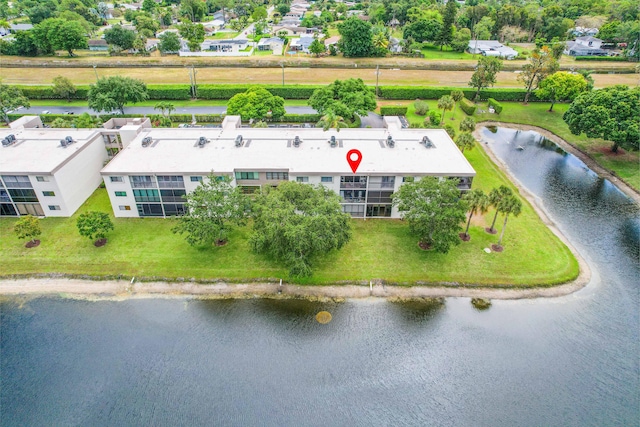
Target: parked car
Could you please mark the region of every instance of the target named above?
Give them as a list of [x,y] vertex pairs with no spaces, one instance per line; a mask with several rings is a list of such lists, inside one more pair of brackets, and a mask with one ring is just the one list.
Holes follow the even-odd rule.
[[44,110],[40,113],[43,114],[50,114],[52,113],[48,110]]
[[64,111],[64,114],[70,115],[74,115],[75,113],[71,111]]

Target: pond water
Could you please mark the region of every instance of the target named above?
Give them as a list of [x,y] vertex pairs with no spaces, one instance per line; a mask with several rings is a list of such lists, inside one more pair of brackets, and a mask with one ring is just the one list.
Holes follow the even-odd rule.
[[[494,301],[490,310],[477,311],[466,298],[449,298],[444,304],[394,303],[378,300],[357,300],[340,303],[259,300],[205,301],[182,299],[142,299],[92,302],[47,298],[25,300],[18,298],[5,299],[0,305],[0,426],[83,425],[99,426],[134,425],[249,425],[272,426],[436,425],[627,426],[640,424],[639,314],[639,208],[608,182],[600,179],[579,161],[533,133],[499,129],[494,133],[485,129],[482,136],[528,190],[540,197],[551,217],[588,261],[595,277],[585,289],[562,298],[514,301]],[[333,320],[324,326],[314,316],[322,310],[330,311]]]

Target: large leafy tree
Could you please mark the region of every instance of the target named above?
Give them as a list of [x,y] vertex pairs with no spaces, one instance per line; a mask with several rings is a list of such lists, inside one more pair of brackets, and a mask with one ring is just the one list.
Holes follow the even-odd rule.
[[127,77],[114,76],[99,78],[96,84],[91,85],[88,94],[88,103],[89,107],[96,111],[106,111],[119,110],[121,114],[124,114],[124,106],[129,103],[134,103],[143,101],[148,99],[148,95],[146,86],[142,81]]
[[69,103],[71,100],[71,96],[76,93],[76,88],[74,84],[67,78],[62,76],[56,76],[53,80],[53,92],[61,98],[66,99]]
[[493,57],[483,57],[479,59],[479,61],[468,85],[477,89],[474,100],[477,100],[482,89],[495,85],[497,73],[502,69],[502,62],[499,58]]
[[82,128],[94,128],[98,127],[101,123],[99,119],[94,118],[88,113],[86,112],[76,117],[73,123],[75,128],[81,129]]
[[227,105],[227,113],[230,115],[241,115],[243,119],[265,119],[269,117],[274,118],[279,118],[285,115],[284,100],[282,97],[273,95],[268,91],[262,87],[258,86],[253,86],[243,93],[235,94],[229,101]]
[[315,90],[309,100],[309,105],[321,114],[331,110],[339,116],[343,117],[348,120],[352,120],[355,114],[362,115],[366,115],[369,111],[373,111],[377,106],[375,95],[364,83],[361,78],[355,79],[351,78],[343,81],[337,80],[325,87]]
[[170,52],[173,53],[177,53],[180,49],[181,45],[179,36],[172,32],[165,32],[159,36],[159,41],[158,48],[162,53],[166,53]]
[[104,39],[108,44],[116,46],[122,50],[128,50],[133,48],[134,42],[136,38],[136,33],[132,30],[126,29],[119,25],[114,25],[113,27],[104,31]]
[[309,51],[317,57],[321,54],[326,52],[326,46],[320,40],[316,39],[314,39],[312,43],[309,46]]
[[457,11],[458,5],[456,1],[448,1],[446,5],[444,10],[442,27],[440,32],[436,38],[436,42],[440,47],[441,51],[445,45],[451,45],[453,38],[455,29],[454,24]]
[[29,109],[30,105],[29,100],[25,97],[20,89],[14,86],[5,85],[0,80],[0,111],[7,125],[10,123],[8,113],[18,107],[23,106]]
[[73,56],[73,50],[87,48],[87,39],[85,36],[86,31],[78,21],[68,21],[58,18],[49,18],[34,26],[33,31],[34,40],[40,51],[45,54],[50,54],[59,49],[68,51],[69,56]]
[[182,0],[180,3],[180,14],[189,18],[190,21],[194,22],[198,22],[202,20],[207,11],[207,6],[205,2],[201,0]]
[[93,211],[90,211],[80,214],[76,224],[80,235],[91,240],[99,240],[106,239],[106,236],[109,231],[113,230],[114,226],[108,214],[103,212]]
[[14,231],[16,235],[19,239],[29,239],[31,243],[41,234],[41,230],[38,218],[31,215],[26,215],[17,221],[14,226]]
[[352,17],[337,25],[341,38],[339,44],[339,48],[345,57],[366,57],[371,55],[374,49],[372,39],[373,36],[371,23],[362,20],[356,17]]
[[570,130],[573,134],[578,135],[584,132],[589,138],[601,138],[613,142],[611,150],[616,153],[619,147],[629,150],[638,150],[640,146],[640,88],[636,87],[631,89],[627,86],[619,85],[603,89],[583,93],[576,98],[563,116],[564,121],[568,124]]
[[502,240],[505,232],[509,215],[516,217],[520,215],[522,207],[521,201],[514,195],[510,195],[505,198],[502,202],[500,208],[501,212],[505,215],[503,226],[497,245],[497,247],[501,249]]
[[471,40],[471,31],[467,28],[462,28],[454,33],[454,37],[451,43],[451,47],[452,47],[454,51],[462,53],[468,48],[469,41]]
[[351,238],[350,216],[342,211],[339,196],[332,191],[320,185],[316,186],[289,181],[285,181],[275,188],[265,186],[254,202],[254,233],[250,239],[250,243],[257,252],[265,253],[289,266],[291,277],[302,277],[311,275],[312,260],[333,250],[342,248]]
[[250,201],[245,195],[241,193],[240,188],[232,185],[232,179],[228,176],[216,176],[212,173],[193,191],[186,195],[185,214],[179,218],[178,223],[173,229],[173,233],[186,234],[186,240],[191,246],[202,245],[221,244],[227,241],[229,233],[234,226],[244,225],[250,208]]
[[424,177],[418,181],[403,184],[393,196],[393,203],[403,215],[404,219],[408,222],[411,233],[417,237],[422,247],[428,247],[442,253],[447,253],[451,247],[460,243],[459,233],[462,229],[461,225],[466,219],[467,204],[460,196],[460,191],[457,187],[457,180],[451,179],[441,179],[434,177]]
[[437,19],[422,19],[415,22],[410,23],[405,26],[403,32],[403,37],[406,39],[410,37],[419,42],[434,42],[438,36],[442,31],[442,22]]
[[185,21],[178,25],[178,29],[180,34],[183,38],[187,40],[189,49],[192,51],[199,51],[201,43],[205,40],[205,33],[204,26],[200,24],[193,23],[189,21]]
[[540,99],[551,100],[551,105],[548,111],[551,112],[555,103],[571,101],[587,89],[587,82],[583,76],[579,74],[573,74],[569,72],[557,72],[543,79],[536,91],[536,96]]
[[544,46],[540,49],[534,49],[529,58],[529,62],[522,67],[522,72],[517,75],[517,80],[523,83],[526,89],[526,92],[524,102],[526,104],[532,91],[537,89],[541,81],[558,70],[559,66],[558,62],[554,57],[551,51],[547,46]]
[[489,207],[489,200],[486,194],[480,189],[475,189],[466,193],[463,197],[468,205],[468,213],[469,211],[468,219],[465,231],[463,237],[464,240],[469,240],[470,238],[468,232],[470,225],[471,220],[474,214],[482,214],[486,213]]

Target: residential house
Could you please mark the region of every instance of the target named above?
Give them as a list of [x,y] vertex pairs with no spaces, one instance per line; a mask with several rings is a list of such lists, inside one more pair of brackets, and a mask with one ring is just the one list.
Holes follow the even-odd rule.
[[103,39],[97,39],[95,40],[89,40],[88,42],[88,46],[90,51],[108,51],[108,46],[107,42]]
[[259,41],[257,46],[258,50],[263,51],[271,51],[277,55],[281,55],[284,47],[284,42],[281,38],[277,37],[272,37],[270,38],[263,38]]
[[34,28],[32,24],[10,24],[9,28],[0,27],[0,36],[4,36],[15,33],[19,31],[28,31]]
[[468,51],[473,54],[480,54],[486,56],[493,56],[511,60],[516,58],[518,55],[517,51],[504,45],[498,41],[492,40],[470,40],[468,44]]
[[292,39],[289,48],[292,51],[300,52],[309,53],[309,47],[315,38],[313,36],[305,35],[298,38]]
[[590,36],[586,36],[584,37],[578,37],[573,41],[566,42],[566,46],[563,53],[572,56],[608,56],[608,51],[601,48],[603,41],[600,39]]
[[201,44],[201,51],[207,51],[225,53],[236,53],[246,49],[248,46],[248,39],[212,39],[206,40]]

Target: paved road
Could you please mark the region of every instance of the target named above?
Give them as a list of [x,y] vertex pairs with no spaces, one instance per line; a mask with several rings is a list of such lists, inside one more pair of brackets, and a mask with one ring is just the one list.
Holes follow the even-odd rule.
[[[38,106],[27,109],[21,109],[16,113],[29,114],[47,114],[46,111],[50,114],[64,114],[68,112],[77,115],[87,112],[94,115],[98,113],[87,107],[55,106]],[[220,114],[226,111],[226,106],[211,106],[209,107],[185,107],[176,109],[172,114]],[[153,107],[125,107],[125,114],[138,114],[143,115],[160,114],[159,110],[154,110]],[[286,108],[286,112],[290,114],[315,114],[314,108],[303,106],[290,106]]]

